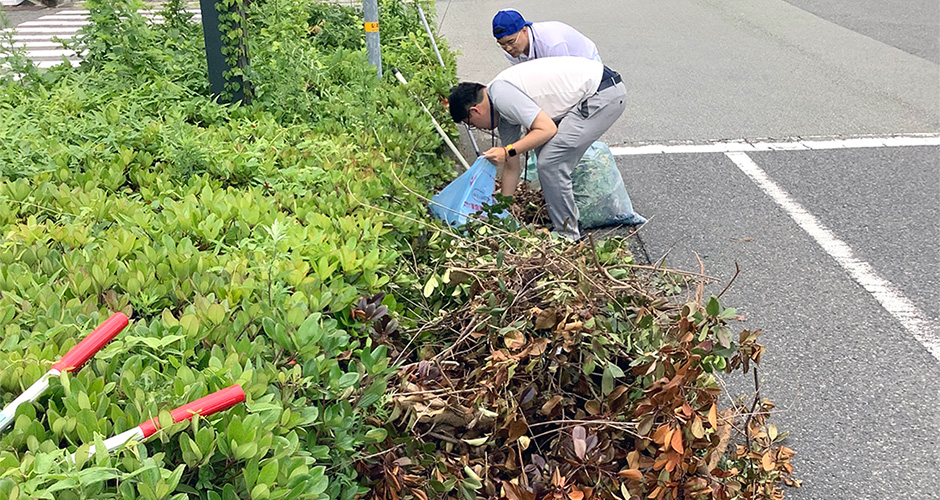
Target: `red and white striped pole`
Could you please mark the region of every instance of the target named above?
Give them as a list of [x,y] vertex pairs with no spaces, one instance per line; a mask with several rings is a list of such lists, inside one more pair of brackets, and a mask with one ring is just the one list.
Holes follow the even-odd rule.
[[129,321],[128,317],[119,312],[114,314],[68,352],[41,377],[12,402],[0,411],[0,433],[13,421],[16,410],[23,403],[35,401],[49,388],[49,378],[58,376],[64,372],[71,372],[77,370],[128,325]]
[[[235,384],[227,388],[215,392],[197,400],[170,411],[174,424],[191,419],[194,415],[207,416],[228,409],[245,400],[245,393],[240,385]],[[132,440],[140,442],[148,438],[160,429],[159,419],[155,417],[133,428],[105,440],[104,444],[108,452],[110,452]],[[93,444],[88,451],[89,457],[95,454],[95,448]],[[74,462],[74,453],[71,458]]]

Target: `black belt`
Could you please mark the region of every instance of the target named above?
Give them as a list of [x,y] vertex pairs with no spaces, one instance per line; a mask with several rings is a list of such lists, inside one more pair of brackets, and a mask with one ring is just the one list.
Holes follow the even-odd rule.
[[620,74],[613,70],[612,70],[605,65],[603,70],[602,79],[598,87],[597,92],[602,91],[610,87],[622,82],[622,78]]

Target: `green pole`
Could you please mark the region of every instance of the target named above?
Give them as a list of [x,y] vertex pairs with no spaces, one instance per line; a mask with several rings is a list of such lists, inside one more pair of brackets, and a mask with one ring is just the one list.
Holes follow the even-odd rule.
[[[223,38],[219,28],[219,11],[216,6],[216,0],[200,0],[200,8],[202,17],[208,73],[211,94],[218,96],[223,96],[227,90],[231,89],[231,99],[226,102],[237,102],[245,100],[244,82],[240,74],[229,79],[225,76],[231,69],[223,52]],[[244,16],[244,11],[237,10],[237,1],[232,8],[234,13]],[[239,65],[247,60],[247,55],[239,56]],[[240,36],[239,48],[241,53],[244,45]]]

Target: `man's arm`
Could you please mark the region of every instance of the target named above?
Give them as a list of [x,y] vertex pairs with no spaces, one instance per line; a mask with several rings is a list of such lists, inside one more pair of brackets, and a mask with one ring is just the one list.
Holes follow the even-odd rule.
[[504,196],[513,196],[516,188],[520,180],[521,174],[521,166],[520,157],[518,154],[517,156],[509,158],[505,165],[504,163],[501,180],[501,194]]
[[544,111],[540,111],[525,136],[513,143],[513,147],[519,154],[513,157],[509,157],[506,147],[498,147],[492,148],[484,153],[484,157],[498,165],[503,164],[502,183],[502,195],[507,196],[513,196],[521,174],[520,154],[532,150],[548,142],[557,132],[557,126]]

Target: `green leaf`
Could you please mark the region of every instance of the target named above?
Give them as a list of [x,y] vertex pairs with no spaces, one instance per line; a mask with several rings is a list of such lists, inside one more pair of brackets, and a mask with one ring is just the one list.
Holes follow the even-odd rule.
[[84,486],[96,484],[121,477],[121,473],[118,469],[99,467],[95,467],[91,468],[85,469],[78,473],[79,483]]
[[617,364],[612,361],[608,361],[607,367],[615,378],[621,378],[625,376],[625,374],[621,368]]
[[444,482],[434,480],[428,481],[433,490],[440,493],[445,493],[451,491],[455,487],[456,483],[456,479],[451,479]]
[[384,441],[387,437],[388,433],[386,429],[382,428],[374,428],[365,433],[365,438],[368,440],[374,442],[380,442]]
[[612,368],[611,370],[612,363],[608,363],[604,370],[602,377],[602,385],[601,383],[602,394],[605,396],[611,393],[614,387],[615,382],[615,378]]
[[225,316],[225,312],[223,307],[219,304],[213,304],[208,307],[206,314],[209,321],[215,324],[221,324]]
[[329,479],[325,475],[326,466],[318,466],[313,468],[310,475],[310,481],[312,485],[308,491],[312,495],[318,495],[326,490],[329,486]]
[[711,296],[706,307],[706,312],[709,316],[714,317],[718,315],[720,311],[720,305],[717,297]]
[[423,289],[423,294],[426,298],[430,297],[434,290],[438,287],[439,283],[437,275],[433,274],[429,280],[428,280]]
[[387,386],[387,381],[384,379],[378,379],[366,389],[355,407],[360,408],[367,408],[379,401],[384,397]]
[[257,479],[258,484],[272,485],[276,482],[278,473],[278,464],[277,460],[270,460],[261,470]]
[[267,500],[270,496],[270,487],[266,484],[258,484],[252,489],[250,498],[253,500]]
[[358,382],[360,377],[358,373],[354,372],[350,372],[342,375],[338,381],[339,388],[343,389],[352,386]]
[[55,483],[45,489],[46,491],[51,493],[62,490],[67,489],[73,488],[79,485],[78,481],[75,479],[70,477],[68,478],[64,478],[59,480]]
[[323,330],[320,326],[320,320],[321,316],[319,313],[315,313],[308,316],[298,330],[298,336],[301,345],[311,344],[319,342],[323,335]]

